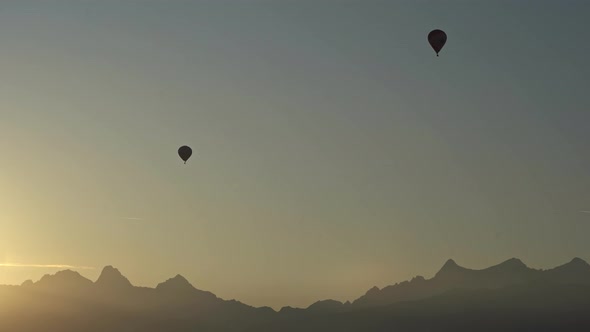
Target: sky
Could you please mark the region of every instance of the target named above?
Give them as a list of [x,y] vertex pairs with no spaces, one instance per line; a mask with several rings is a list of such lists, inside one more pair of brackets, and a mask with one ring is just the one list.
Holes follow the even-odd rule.
[[[180,273],[197,288],[256,306],[305,307],[320,299],[354,300],[374,286],[382,287],[420,275],[431,278],[449,257],[469,268],[485,268],[515,256],[533,268],[551,268],[577,257],[590,261],[590,154],[590,72],[588,36],[590,1],[409,1],[331,0],[89,1],[18,1],[0,2],[0,284],[16,284],[70,267],[95,281],[104,265],[115,265],[133,284],[152,287]],[[437,58],[425,36],[433,29],[444,29],[449,40]],[[195,153],[185,166],[178,156],[177,148],[186,143]]]

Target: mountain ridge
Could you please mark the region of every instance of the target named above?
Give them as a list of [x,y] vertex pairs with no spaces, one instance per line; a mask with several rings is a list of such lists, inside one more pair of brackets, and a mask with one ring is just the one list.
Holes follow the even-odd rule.
[[389,330],[418,331],[432,330],[445,331],[557,331],[566,330],[574,320],[579,331],[581,325],[590,327],[590,317],[585,318],[590,307],[590,265],[577,257],[569,262],[547,270],[537,270],[529,268],[517,258],[480,270],[466,269],[450,259],[430,280],[420,276],[382,288],[373,287],[356,300],[343,302],[329,299],[317,301],[305,308],[284,307],[277,311],[268,307],[256,308],[235,300],[224,300],[209,292],[198,290],[183,276],[177,275],[160,283],[154,288],[133,286],[119,270],[111,266],[106,266],[95,283],[72,270],[60,271],[52,275],[45,275],[36,282],[28,281],[19,286],[0,286],[0,330],[25,332],[44,331],[76,332],[82,330],[90,332],[108,331],[119,332],[134,330],[150,332],[163,331],[216,331],[220,332],[299,331],[324,331],[375,332]]
[[590,284],[590,264],[577,257],[569,262],[549,270],[538,270],[530,268],[519,259],[511,258],[495,265],[479,270],[462,267],[452,259],[447,260],[433,278],[428,279],[418,276],[411,280],[384,287],[380,290],[376,287],[372,288],[364,295],[352,302],[353,307],[371,307],[391,304],[404,301],[417,300],[438,295],[454,289],[477,289],[500,288],[520,283],[541,281],[563,283],[577,283]]
[[[295,308],[287,306],[273,311],[278,313],[296,310],[320,310],[337,311],[343,308],[367,307],[391,304],[402,301],[415,300],[440,294],[455,288],[496,288],[533,280],[543,280],[561,283],[590,283],[590,264],[578,256],[566,263],[547,270],[538,270],[530,268],[518,258],[511,258],[495,265],[480,270],[466,268],[458,264],[452,259],[448,259],[430,280],[418,275],[409,280],[386,286],[381,289],[376,286],[369,289],[365,294],[354,300],[342,302],[331,299],[318,300],[305,308]],[[219,300],[226,301],[219,298],[213,293],[195,288],[186,278],[179,274],[158,284],[154,288],[134,286],[117,268],[107,264],[103,269],[97,280],[93,282],[75,271],[68,269],[45,275],[35,282],[28,280],[22,283],[21,287],[30,287],[60,291],[88,289],[95,287],[105,290],[138,289],[152,290],[185,296],[196,296],[212,301]]]

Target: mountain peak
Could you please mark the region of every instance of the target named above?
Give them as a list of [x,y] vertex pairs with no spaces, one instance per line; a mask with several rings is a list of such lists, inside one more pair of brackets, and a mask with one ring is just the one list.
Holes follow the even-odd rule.
[[553,280],[557,280],[562,283],[575,284],[588,284],[590,281],[590,264],[589,264],[580,258],[576,257],[569,262],[560,266],[554,268],[547,271],[546,272]]
[[30,279],[25,281],[20,285],[24,287],[29,287],[33,285],[34,284],[32,280],[31,281]]
[[445,263],[441,269],[446,269],[459,267],[459,265],[452,259],[448,259]]
[[83,278],[79,273],[68,269],[69,270],[65,270],[59,271],[52,275],[48,274],[43,276],[39,281],[39,282],[43,280],[57,279],[61,279],[65,280],[69,279],[71,280],[76,279]]
[[588,266],[589,264],[584,260],[578,257],[574,257],[569,263],[569,264],[573,264],[583,266]]
[[64,271],[59,271],[53,275],[45,275],[38,281],[34,285],[42,287],[47,287],[59,289],[59,288],[64,289],[86,287],[90,286],[94,283],[88,279],[84,277],[77,272],[70,270],[62,270]]
[[515,258],[511,258],[503,262],[496,266],[510,267],[513,268],[529,268],[519,259]]
[[416,276],[412,278],[410,282],[413,283],[419,282],[423,282],[427,280],[422,276]]
[[552,269],[554,271],[560,270],[560,271],[564,270],[581,272],[582,271],[587,272],[585,271],[590,271],[590,264],[589,264],[581,258],[576,257],[571,260],[571,261],[567,263]]
[[174,277],[169,279],[164,282],[161,283],[156,286],[156,289],[161,290],[189,290],[187,289],[193,290],[195,289],[186,278],[185,278],[179,274]]
[[458,271],[464,269],[456,263],[453,259],[448,259],[442,267],[437,274],[438,275],[442,274],[440,273],[445,273]]
[[480,271],[485,271],[499,273],[516,273],[518,274],[523,273],[527,273],[532,270],[519,259],[515,258],[511,258],[499,264],[490,267]]
[[368,296],[374,295],[379,293],[380,291],[380,289],[376,286],[373,287],[367,291],[365,295]]
[[174,278],[168,279],[170,280],[174,280],[176,282],[181,282],[186,284],[190,284],[187,279],[182,276],[183,275],[177,274]]
[[331,300],[326,300],[318,301],[309,306],[307,309],[311,311],[329,311],[334,310],[341,309],[343,305],[344,304],[338,301],[334,300],[329,299]]
[[101,274],[96,282],[96,285],[114,288],[132,287],[131,282],[125,277],[121,274],[119,270],[109,265],[104,267]]

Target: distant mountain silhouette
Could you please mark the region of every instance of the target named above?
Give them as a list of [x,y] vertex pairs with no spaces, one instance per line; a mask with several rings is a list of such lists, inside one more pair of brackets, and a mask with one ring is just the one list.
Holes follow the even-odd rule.
[[164,282],[157,285],[156,290],[160,292],[164,292],[176,296],[184,296],[197,297],[202,300],[209,301],[214,301],[219,300],[213,293],[196,289],[192,284],[181,275],[177,275],[173,278],[169,279]]
[[573,260],[565,264],[552,269],[545,272],[549,279],[554,280],[558,280],[563,283],[578,284],[585,284],[589,283],[588,276],[590,276],[590,265],[583,260],[579,258],[574,258]]
[[367,307],[387,305],[403,301],[419,300],[441,294],[454,289],[495,289],[523,283],[529,283],[547,282],[561,284],[583,284],[590,285],[590,265],[581,259],[577,258],[566,264],[551,270],[543,271],[529,268],[519,259],[513,258],[499,264],[482,270],[475,270],[462,267],[450,258],[432,279],[427,280],[420,276],[408,281],[386,287],[381,290],[375,287],[370,290],[363,296],[353,302],[353,307]]
[[26,332],[30,331],[91,332],[141,331],[145,332],[166,331],[282,331],[494,331],[590,331],[590,265],[579,258],[549,270],[531,269],[518,259],[513,258],[494,266],[479,271],[462,267],[452,260],[448,260],[431,280],[418,276],[410,280],[380,289],[374,286],[358,299],[344,303],[333,300],[318,301],[305,309],[286,307],[277,312],[267,307],[255,308],[234,300],[222,300],[212,293],[198,289],[179,274],[151,288],[134,286],[119,270],[111,266],[105,266],[95,283],[70,269],[43,276],[38,282],[26,281],[20,286],[0,286],[0,331]]
[[107,289],[123,289],[133,287],[133,286],[129,280],[121,274],[119,270],[111,266],[106,266],[102,271],[99,277],[95,283],[99,287]]
[[309,306],[306,310],[309,312],[318,312],[323,313],[332,312],[330,313],[337,312],[341,312],[349,309],[351,305],[350,302],[343,303],[338,301],[332,300],[322,300],[324,301],[319,301]]
[[34,284],[32,280],[28,280],[24,281],[21,285],[23,287],[29,287],[34,285]]
[[69,270],[58,271],[55,275],[45,275],[38,281],[31,285],[36,288],[43,289],[47,291],[57,292],[59,291],[72,293],[90,289],[93,285],[92,281],[82,276],[77,272]]

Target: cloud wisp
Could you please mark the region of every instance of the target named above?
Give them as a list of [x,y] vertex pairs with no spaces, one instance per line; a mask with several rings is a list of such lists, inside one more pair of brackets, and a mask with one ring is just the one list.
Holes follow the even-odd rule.
[[590,214],[590,211],[580,211],[578,212],[583,213]]
[[11,263],[0,263],[0,267],[4,267],[25,268],[45,268],[49,269],[58,268],[73,269],[77,269],[90,270],[95,269],[94,267],[84,266],[77,266],[62,264],[31,264]]

